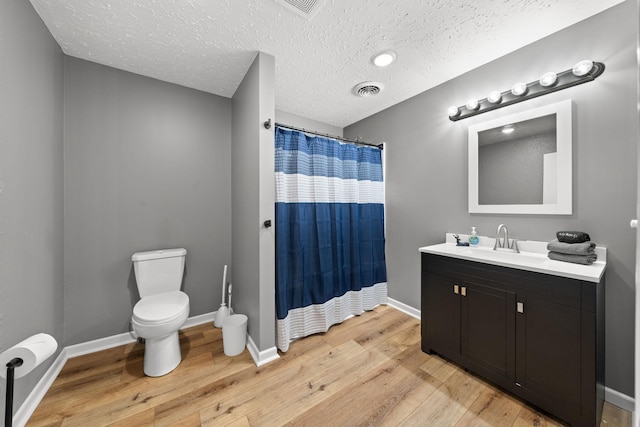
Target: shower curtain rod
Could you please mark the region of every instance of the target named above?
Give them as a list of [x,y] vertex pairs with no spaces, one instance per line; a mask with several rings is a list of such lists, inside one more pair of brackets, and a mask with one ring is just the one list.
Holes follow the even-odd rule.
[[383,148],[383,144],[374,144],[365,142],[332,135],[309,130],[275,122],[276,126],[293,130],[330,138],[355,144],[360,145],[368,146],[380,149],[381,151]]

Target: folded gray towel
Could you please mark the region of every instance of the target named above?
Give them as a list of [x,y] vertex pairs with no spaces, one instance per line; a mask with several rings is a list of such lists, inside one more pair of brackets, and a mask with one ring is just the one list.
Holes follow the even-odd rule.
[[589,265],[593,263],[597,260],[597,255],[594,253],[587,255],[574,255],[555,252],[552,251],[548,253],[548,258],[559,261],[574,263],[578,264]]
[[573,243],[566,243],[560,242],[556,239],[555,239],[548,243],[547,248],[550,251],[566,254],[573,255],[589,255],[593,253],[596,246],[595,242]]

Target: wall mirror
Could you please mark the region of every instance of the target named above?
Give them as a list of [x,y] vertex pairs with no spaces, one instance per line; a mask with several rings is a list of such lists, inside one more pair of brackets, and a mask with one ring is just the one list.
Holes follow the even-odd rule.
[[570,99],[560,102],[470,126],[468,131],[469,151],[469,213],[532,214],[568,215],[572,213],[572,103]]

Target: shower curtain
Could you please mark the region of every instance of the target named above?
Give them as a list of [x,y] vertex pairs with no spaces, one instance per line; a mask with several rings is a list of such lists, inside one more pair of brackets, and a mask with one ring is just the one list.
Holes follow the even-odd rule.
[[276,345],[282,351],[287,351],[291,340],[328,330],[330,326],[387,302],[384,223],[384,190],[380,149],[341,143],[334,139],[308,135],[302,132],[276,127],[275,132],[276,217],[276,306],[277,322]]

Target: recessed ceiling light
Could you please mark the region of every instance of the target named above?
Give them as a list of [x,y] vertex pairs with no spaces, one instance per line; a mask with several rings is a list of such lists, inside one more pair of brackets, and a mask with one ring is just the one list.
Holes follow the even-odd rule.
[[503,127],[501,131],[502,133],[507,134],[513,133],[515,129],[514,128],[512,125],[507,125]]
[[376,55],[372,58],[372,62],[379,67],[385,67],[389,65],[395,61],[396,57],[396,53],[392,51],[385,51]]

